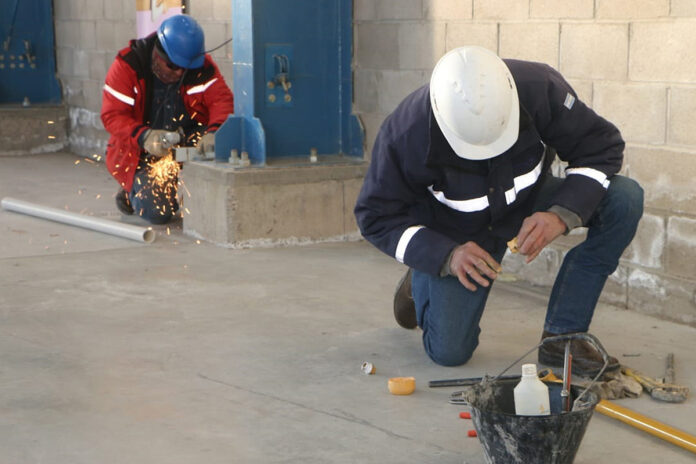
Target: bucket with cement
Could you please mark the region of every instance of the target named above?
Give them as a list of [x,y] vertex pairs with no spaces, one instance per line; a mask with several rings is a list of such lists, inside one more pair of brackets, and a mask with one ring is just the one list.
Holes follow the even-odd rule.
[[574,459],[595,407],[599,400],[596,394],[589,391],[584,392],[576,386],[571,387],[571,400],[576,400],[582,393],[582,398],[577,401],[571,412],[562,412],[561,391],[563,386],[559,383],[545,382],[549,389],[551,415],[544,416],[519,416],[515,414],[513,390],[520,379],[503,379],[491,382],[483,382],[470,388],[465,395],[471,408],[473,422],[484,451],[487,463],[495,464],[571,464]]

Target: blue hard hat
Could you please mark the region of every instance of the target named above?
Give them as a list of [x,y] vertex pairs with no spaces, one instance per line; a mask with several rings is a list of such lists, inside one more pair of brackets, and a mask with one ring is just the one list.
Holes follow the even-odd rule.
[[157,31],[157,35],[162,47],[171,61],[178,66],[185,68],[197,68],[202,66],[204,61],[205,48],[204,41],[204,33],[200,25],[192,18],[186,15],[175,15],[163,21]]

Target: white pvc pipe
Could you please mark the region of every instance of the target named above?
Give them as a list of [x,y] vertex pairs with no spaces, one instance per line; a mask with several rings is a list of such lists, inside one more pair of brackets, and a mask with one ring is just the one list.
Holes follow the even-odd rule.
[[88,216],[51,207],[43,206],[20,200],[7,197],[2,199],[1,204],[4,209],[37,217],[84,228],[141,242],[151,243],[155,240],[156,232],[151,228],[140,227],[133,225],[125,224],[105,219]]

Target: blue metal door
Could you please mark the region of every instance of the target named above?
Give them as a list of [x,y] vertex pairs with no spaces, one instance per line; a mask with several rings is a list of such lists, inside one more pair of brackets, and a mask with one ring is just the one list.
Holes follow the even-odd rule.
[[0,82],[0,103],[20,103],[26,98],[32,103],[57,103],[61,101],[61,93],[55,72],[55,54],[52,0],[0,0]]
[[306,156],[313,152],[319,155],[345,155],[362,158],[364,134],[358,118],[352,114],[352,0],[233,0],[233,26],[235,114],[220,129],[216,138],[216,158],[227,159],[230,149],[247,151],[253,164],[264,164],[268,158]]

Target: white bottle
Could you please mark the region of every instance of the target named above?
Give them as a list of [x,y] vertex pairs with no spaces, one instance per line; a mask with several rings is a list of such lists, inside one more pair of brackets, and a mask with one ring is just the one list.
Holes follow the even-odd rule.
[[514,395],[515,411],[517,415],[535,416],[550,415],[549,396],[548,387],[538,378],[536,364],[524,364],[522,367],[522,379],[514,389]]

